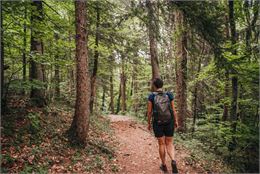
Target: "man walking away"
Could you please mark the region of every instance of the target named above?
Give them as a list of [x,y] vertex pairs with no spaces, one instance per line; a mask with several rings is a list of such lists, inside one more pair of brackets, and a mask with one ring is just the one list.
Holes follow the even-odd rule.
[[147,111],[148,115],[148,129],[150,132],[151,128],[151,120],[152,118],[152,123],[153,129],[155,136],[158,140],[159,148],[159,152],[160,158],[162,162],[160,169],[164,172],[168,172],[168,170],[166,164],[166,150],[171,160],[172,172],[173,173],[178,173],[177,165],[174,156],[173,138],[174,132],[174,128],[178,128],[177,116],[176,111],[174,105],[174,98],[172,93],[168,92],[163,92],[162,88],[163,86],[163,82],[161,79],[158,78],[154,79],[152,84],[153,86],[154,91],[149,95],[148,100],[148,107]]

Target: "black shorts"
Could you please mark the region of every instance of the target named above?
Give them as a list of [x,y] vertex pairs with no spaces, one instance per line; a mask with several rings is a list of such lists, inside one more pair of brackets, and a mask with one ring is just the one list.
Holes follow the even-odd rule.
[[153,128],[155,136],[156,137],[160,137],[164,136],[169,137],[173,137],[174,133],[174,124],[172,120],[170,123],[169,123],[162,125],[158,125],[158,124],[155,120],[153,123]]

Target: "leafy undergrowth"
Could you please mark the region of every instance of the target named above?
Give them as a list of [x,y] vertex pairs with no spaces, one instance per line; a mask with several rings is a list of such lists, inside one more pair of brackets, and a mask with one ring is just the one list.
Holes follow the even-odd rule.
[[188,164],[194,166],[202,167],[203,169],[209,173],[234,173],[230,168],[229,166],[225,165],[222,159],[218,156],[213,153],[209,152],[209,150],[207,146],[206,146],[200,141],[194,138],[188,134],[182,133],[176,133],[175,136],[175,142],[177,147],[182,149],[182,151],[188,151],[189,157],[188,155],[185,159],[187,165]]
[[[192,153],[188,159],[191,163],[201,163],[203,167],[206,171],[210,171],[216,173],[259,173],[259,149],[258,151],[259,143],[259,131],[254,127],[249,126],[251,125],[246,125],[240,122],[237,122],[235,134],[232,130],[231,123],[229,122],[220,122],[217,116],[213,115],[208,115],[203,118],[197,119],[197,123],[196,128],[194,132],[192,130],[192,119],[187,119],[187,132],[180,134],[176,134],[176,143],[184,146]],[[235,143],[231,144],[233,136],[235,139]]]
[[59,103],[52,104],[43,109],[27,106],[27,103],[25,99],[12,99],[9,104],[9,108],[6,114],[2,115],[1,120],[2,125],[1,130],[2,134],[1,139],[1,173],[86,173],[110,173],[118,171],[118,168],[115,162],[114,153],[115,141],[112,137],[112,130],[109,129],[109,121],[100,116],[92,116],[91,121],[88,140],[88,144],[83,147],[72,145],[68,140],[66,132],[69,128],[72,121],[73,109],[63,104]]

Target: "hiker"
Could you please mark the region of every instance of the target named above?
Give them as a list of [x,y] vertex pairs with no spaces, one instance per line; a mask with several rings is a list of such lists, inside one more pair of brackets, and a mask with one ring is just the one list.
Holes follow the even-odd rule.
[[174,156],[173,137],[174,132],[174,128],[178,127],[177,117],[174,105],[174,98],[172,93],[168,92],[163,92],[162,88],[163,86],[163,81],[159,78],[157,78],[153,80],[152,85],[153,92],[149,95],[148,102],[148,109],[147,113],[148,117],[148,129],[150,132],[151,128],[151,117],[152,119],[152,124],[155,137],[158,139],[159,149],[159,153],[162,163],[160,167],[160,168],[163,172],[167,172],[168,170],[166,164],[166,152],[165,147],[167,150],[168,155],[171,159],[172,173],[178,173],[177,166]]

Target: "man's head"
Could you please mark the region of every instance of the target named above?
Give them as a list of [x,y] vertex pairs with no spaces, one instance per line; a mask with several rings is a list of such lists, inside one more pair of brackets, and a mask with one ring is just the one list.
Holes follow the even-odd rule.
[[156,89],[162,88],[163,86],[163,82],[160,78],[156,78],[153,80],[153,84]]

